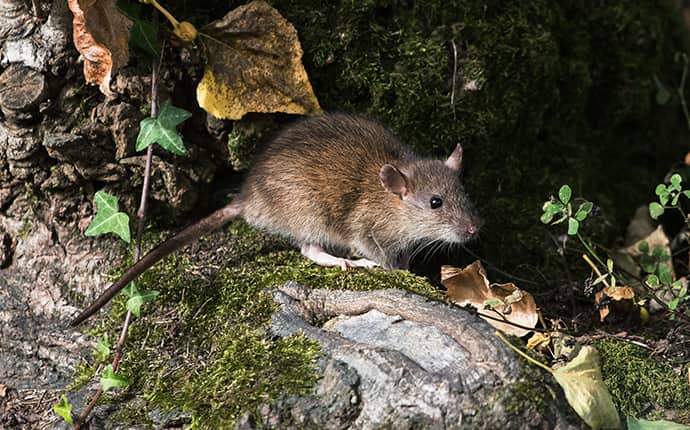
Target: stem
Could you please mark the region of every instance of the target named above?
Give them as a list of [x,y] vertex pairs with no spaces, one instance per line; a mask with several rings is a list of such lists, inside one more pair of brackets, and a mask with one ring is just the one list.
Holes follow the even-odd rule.
[[495,334],[499,339],[516,352],[531,363],[538,366],[543,369],[552,374],[553,374],[553,370],[551,368],[544,364],[529,356],[521,350],[512,344],[498,331],[496,331]]
[[[152,155],[153,145],[148,146],[140,205],[137,214],[137,235],[134,256],[134,262],[139,260],[141,252],[141,244],[143,232],[146,209],[146,204],[148,193],[152,160]],[[123,353],[123,349],[126,342],[129,327],[132,317],[131,311],[128,311],[117,343],[114,349],[114,354],[112,364],[113,372],[117,372]],[[151,117],[156,118],[158,114],[158,101],[157,97],[158,79],[158,60],[154,59],[152,63],[152,85],[151,108]],[[76,421],[73,428],[75,430],[79,430],[88,417],[103,393],[102,385],[99,386],[88,405]]]
[[690,131],[690,115],[684,94],[685,87],[688,69],[688,58],[686,54],[682,54],[684,65],[680,84],[677,90],[683,111],[689,131]]
[[596,259],[598,263],[602,265],[603,267],[607,267],[607,266],[599,257],[596,253],[584,239],[581,235],[579,231],[576,234],[578,238],[587,251]]
[[179,21],[178,21],[164,8],[155,0],[150,0],[151,4],[162,14],[170,21],[174,28],[175,28],[179,25]]
[[[602,275],[599,269],[598,268],[592,261],[587,254],[582,254],[582,257],[588,264],[597,275],[597,277],[601,277]],[[603,279],[603,282],[606,287],[611,287],[606,279]]]

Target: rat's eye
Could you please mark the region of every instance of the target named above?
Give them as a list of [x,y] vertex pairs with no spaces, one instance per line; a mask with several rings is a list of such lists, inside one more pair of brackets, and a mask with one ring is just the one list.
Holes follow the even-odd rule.
[[443,202],[443,201],[440,197],[436,196],[432,196],[430,200],[430,205],[432,209],[436,209],[442,206]]

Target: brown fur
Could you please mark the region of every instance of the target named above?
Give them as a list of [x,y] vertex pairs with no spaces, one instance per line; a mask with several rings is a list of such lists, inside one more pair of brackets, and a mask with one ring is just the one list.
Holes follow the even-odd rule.
[[[299,245],[311,244],[372,260],[388,268],[405,266],[404,258],[413,244],[422,241],[465,242],[475,234],[480,222],[459,181],[459,173],[462,151],[459,146],[447,162],[420,158],[379,124],[362,118],[343,114],[326,114],[301,120],[284,130],[267,146],[246,178],[239,195],[232,203],[191,226],[170,240],[158,246],[133,266],[72,323],[77,324],[95,312],[136,276],[165,256],[236,217],[242,217],[250,224],[270,232],[292,238]],[[432,210],[429,202],[434,195],[443,198],[443,206]],[[381,171],[384,165],[390,165],[386,170],[387,176]],[[395,185],[392,189],[388,181],[391,177]]]

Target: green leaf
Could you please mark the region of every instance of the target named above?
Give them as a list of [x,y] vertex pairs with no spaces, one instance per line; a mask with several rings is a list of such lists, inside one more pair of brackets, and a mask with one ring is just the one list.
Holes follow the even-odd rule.
[[150,22],[142,20],[134,20],[133,24],[130,30],[130,44],[152,57],[157,57],[160,55],[161,47],[159,40],[159,28]]
[[659,204],[660,203],[653,202],[649,204],[649,209],[650,215],[655,221],[658,217],[664,213],[664,207]]
[[572,218],[569,218],[568,223],[568,235],[576,235],[579,227],[579,223],[576,219]]
[[72,406],[69,402],[63,393],[58,403],[52,405],[53,411],[64,419],[67,424],[72,425],[73,423],[73,419],[71,414],[72,410]]
[[136,286],[134,281],[131,281],[122,291],[123,294],[129,298],[130,298],[140,293]]
[[687,287],[682,287],[678,293],[678,297],[682,299],[687,297]]
[[563,204],[567,204],[570,200],[572,192],[571,188],[567,185],[563,185],[560,189],[558,193],[559,197],[559,199]]
[[678,298],[674,298],[668,302],[668,307],[671,311],[675,311],[680,301],[680,299]]
[[580,205],[575,215],[575,218],[579,221],[583,221],[589,214],[593,208],[593,203],[588,201],[586,201],[581,204]]
[[108,233],[115,233],[123,240],[128,243],[130,242],[129,216],[124,213],[118,211],[118,205],[117,198],[99,190],[95,195],[95,202],[97,206],[97,212],[92,221],[85,232],[86,236],[96,236]]
[[645,281],[648,286],[653,289],[655,289],[659,287],[659,280],[657,276],[655,275],[649,275]]
[[655,189],[655,193],[657,196],[661,196],[663,194],[668,194],[665,184],[658,184],[656,188]]
[[136,151],[142,151],[152,144],[156,143],[166,150],[178,155],[184,155],[186,151],[181,135],[176,131],[176,126],[191,116],[190,112],[174,107],[169,101],[165,101],[158,118],[147,118],[141,121],[139,134],[137,138],[136,147]]
[[610,259],[607,259],[607,268],[609,272],[613,272],[614,263],[612,259],[608,258]]
[[116,374],[113,370],[112,365],[108,365],[103,371],[100,380],[104,393],[112,388],[117,387],[123,387],[128,385],[128,381],[124,378]]
[[131,312],[138,317],[140,316],[140,309],[142,305],[148,302],[152,301],[159,295],[159,291],[144,290],[128,299],[126,306],[127,310]]
[[649,251],[649,246],[648,242],[644,241],[641,241],[638,246],[638,250],[642,252],[643,253],[648,253]]
[[670,197],[670,193],[665,193],[659,196],[659,201],[662,206],[665,206],[668,202]]
[[491,298],[493,299],[488,299],[484,301],[484,307],[488,309],[493,309],[504,305],[503,301],[497,298]]
[[604,428],[616,429],[621,427],[620,420],[612,398],[602,379],[598,351],[593,347],[588,345],[582,347],[577,356],[567,364],[554,370],[553,375],[557,382],[562,388],[567,401],[579,416],[591,427],[595,429]]
[[543,224],[548,224],[553,218],[553,214],[552,214],[548,212],[545,212],[541,215],[540,220]]
[[652,421],[641,419],[637,419],[631,416],[627,416],[627,426],[628,430],[690,430],[690,427],[683,425],[664,420]]
[[191,113],[183,109],[173,106],[169,99],[163,105],[160,111],[157,119],[164,128],[170,129],[174,129],[181,123],[192,116]]
[[657,270],[657,274],[659,278],[659,281],[664,285],[670,285],[673,281],[672,276],[668,267],[663,265],[659,265]]
[[662,106],[667,104],[671,98],[671,94],[664,84],[660,81],[655,74],[654,80],[657,90],[655,98],[657,104]]
[[678,202],[678,200],[681,194],[675,194],[672,199],[671,201],[671,205],[674,206],[676,206]]
[[99,339],[95,347],[96,353],[95,352],[96,357],[100,360],[104,360],[110,355],[111,351],[111,345],[108,338],[108,336],[106,333],[101,339]]
[[670,180],[674,190],[677,189],[679,192],[680,188],[680,185],[682,181],[682,178],[680,174],[676,173],[674,173],[671,178]]
[[684,190],[686,191],[682,191],[682,193],[686,198],[690,198],[690,190]]

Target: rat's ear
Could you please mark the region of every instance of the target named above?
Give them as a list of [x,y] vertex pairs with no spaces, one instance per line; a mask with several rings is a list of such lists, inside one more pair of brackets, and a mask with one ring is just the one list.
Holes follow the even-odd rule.
[[459,142],[456,147],[452,153],[445,162],[445,165],[452,170],[459,172],[461,168],[463,150]]
[[399,170],[391,164],[386,164],[380,169],[379,177],[382,185],[387,191],[397,195],[401,198],[404,199],[411,191],[408,178]]

